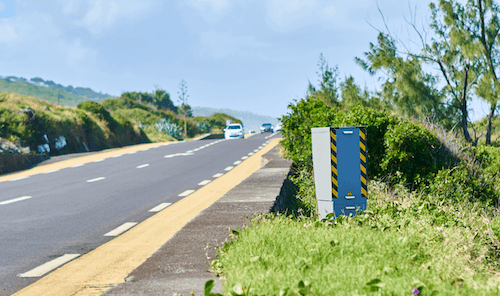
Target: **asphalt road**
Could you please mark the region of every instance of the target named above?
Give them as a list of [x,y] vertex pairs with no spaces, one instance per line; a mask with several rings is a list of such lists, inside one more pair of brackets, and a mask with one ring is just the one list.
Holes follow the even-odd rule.
[[193,190],[197,190],[208,182],[225,173],[266,142],[271,134],[262,134],[239,140],[209,140],[172,144],[135,153],[112,157],[78,166],[35,175],[15,181],[0,182],[0,295],[9,295],[33,283],[49,272],[39,271],[39,266],[44,266],[66,254],[83,255],[114,238],[112,231],[123,225],[133,225],[141,222],[153,215],[152,209],[163,203],[174,203]]

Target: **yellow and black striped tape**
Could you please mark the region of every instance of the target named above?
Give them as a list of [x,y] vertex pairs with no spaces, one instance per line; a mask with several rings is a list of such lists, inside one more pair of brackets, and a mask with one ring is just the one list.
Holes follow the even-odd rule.
[[336,129],[331,127],[330,131],[331,139],[331,158],[332,180],[332,198],[338,198],[338,192],[337,163],[337,154],[336,133]]
[[361,191],[362,197],[367,197],[367,156],[366,127],[360,127],[359,129],[360,141],[360,162],[361,178],[360,176],[361,182]]

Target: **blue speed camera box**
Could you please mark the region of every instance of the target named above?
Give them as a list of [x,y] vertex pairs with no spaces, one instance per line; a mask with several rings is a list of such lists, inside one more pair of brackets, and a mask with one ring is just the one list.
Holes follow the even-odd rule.
[[328,214],[333,213],[337,216],[342,215],[355,215],[361,211],[366,209],[367,193],[367,160],[366,127],[342,127],[338,128],[330,127],[323,127],[321,128],[312,128],[312,142],[313,162],[316,190],[316,194],[318,202],[318,211],[321,219],[325,218]]

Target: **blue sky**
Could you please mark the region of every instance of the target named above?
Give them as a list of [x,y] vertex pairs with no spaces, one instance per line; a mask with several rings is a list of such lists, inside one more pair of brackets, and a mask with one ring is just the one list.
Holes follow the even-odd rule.
[[[167,90],[177,105],[179,84],[183,78],[187,82],[190,106],[226,108],[276,117],[286,114],[289,103],[304,96],[309,81],[317,83],[318,56],[322,53],[331,66],[338,65],[341,77],[353,75],[357,83],[372,90],[380,87],[376,77],[371,77],[354,63],[354,57],[362,57],[371,42],[376,42],[377,31],[371,26],[382,28],[383,24],[375,0],[183,0],[53,0],[49,1],[29,0],[0,0],[0,76],[39,77],[65,85],[88,87],[116,96],[125,91],[153,91],[156,86]],[[378,4],[393,32],[405,36],[404,17],[410,15],[409,7],[416,9],[418,21],[426,21],[428,1],[379,0]],[[473,103],[474,119],[484,116],[488,107]]]

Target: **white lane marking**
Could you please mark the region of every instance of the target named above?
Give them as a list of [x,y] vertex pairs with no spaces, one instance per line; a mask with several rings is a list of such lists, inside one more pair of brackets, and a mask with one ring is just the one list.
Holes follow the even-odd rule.
[[224,175],[223,173],[218,173],[212,176],[215,178],[216,178],[220,177]]
[[136,222],[127,222],[125,223],[113,230],[103,235],[106,236],[117,236],[133,227],[138,223]]
[[183,197],[187,196],[193,193],[194,192],[196,191],[194,190],[187,190],[185,191],[178,195],[178,196]]
[[171,205],[171,203],[162,203],[150,210],[148,211],[151,212],[158,212],[162,210]]
[[248,159],[248,156],[244,156],[240,159],[244,160]]
[[140,150],[143,151],[148,151],[150,149],[148,148],[146,149]]
[[229,171],[233,169],[233,166],[229,166],[223,170],[228,171]]
[[103,180],[106,178],[104,177],[98,177],[98,178],[87,180],[87,182],[90,182],[88,183],[93,182],[94,182],[98,181]]
[[159,146],[152,147],[155,149],[161,147],[161,145],[157,145]]
[[101,162],[105,160],[106,159],[101,159],[93,161],[94,162]]
[[178,155],[186,156],[193,155],[193,153],[191,152],[185,152],[187,153],[182,153]]
[[250,156],[252,155],[255,154],[251,152],[247,154]]
[[144,168],[149,166],[149,164],[145,164],[137,166],[137,169]]
[[113,156],[113,158],[117,158],[123,156],[121,155],[115,155],[117,156]]
[[206,185],[212,181],[210,180],[205,180],[201,182],[197,185],[203,186]]
[[80,164],[76,165],[71,167],[71,168],[75,168],[84,166],[84,164]]
[[20,201],[28,199],[29,199],[33,196],[24,196],[22,197],[16,198],[9,200],[1,202],[0,201],[0,205],[4,205]]
[[173,154],[169,155],[165,155],[164,158],[171,158],[177,156],[175,155],[171,155]]
[[18,274],[18,277],[39,277],[43,275],[76,258],[81,255],[79,254],[66,254],[62,256],[50,261],[31,270],[27,272],[20,274]]
[[237,161],[236,161],[232,164],[237,165],[238,165],[243,161],[239,160]]
[[187,151],[185,152],[187,153],[193,153],[193,150],[189,150]]
[[60,171],[60,169],[55,169],[57,170],[46,171],[48,172],[43,172],[43,174],[50,174],[51,173]]
[[11,181],[16,181],[26,179],[30,177],[28,176],[24,176],[26,177],[22,177],[10,180]]
[[137,152],[138,151],[134,151],[134,152],[127,153],[130,154],[136,154]]
[[258,149],[255,149],[254,152],[255,153],[259,151]]
[[259,146],[258,149],[262,149],[263,147],[264,146]]

